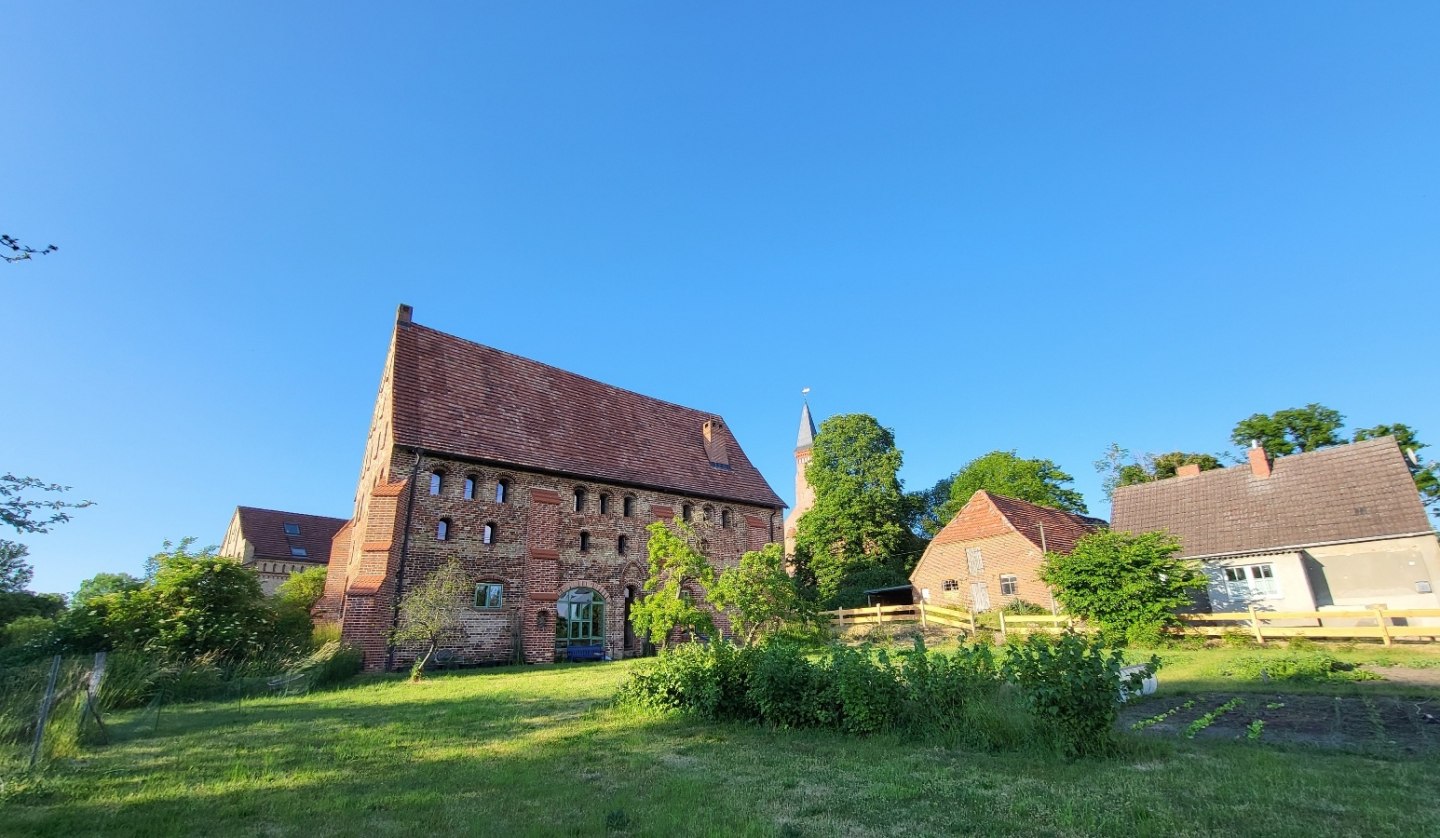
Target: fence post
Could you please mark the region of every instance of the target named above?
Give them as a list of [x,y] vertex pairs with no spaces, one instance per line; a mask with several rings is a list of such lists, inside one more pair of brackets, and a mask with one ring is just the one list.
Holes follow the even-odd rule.
[[977,633],[977,629],[974,612],[972,610],[967,612],[969,624],[969,631],[971,635],[975,635]]
[[927,628],[928,627],[925,603],[922,601],[919,605],[920,620],[922,625],[922,629]]
[[877,620],[877,624],[884,623],[884,617],[881,611],[881,606],[878,602],[875,607],[876,611]]
[[1374,610],[1383,642],[1385,646],[1391,646],[1393,643],[1386,624],[1386,618],[1383,608],[1378,608]]
[[1264,640],[1259,618],[1257,617],[1255,608],[1252,604],[1249,609],[1249,613],[1255,638],[1258,644],[1263,645],[1265,641]]
[[999,623],[1002,642],[1007,640],[1007,631],[1004,611],[1003,609],[999,611]]
[[53,659],[46,688],[39,708],[36,729],[29,762],[29,767],[33,769],[37,760],[42,745],[43,737],[54,695],[58,674],[62,659],[60,655],[56,655]]

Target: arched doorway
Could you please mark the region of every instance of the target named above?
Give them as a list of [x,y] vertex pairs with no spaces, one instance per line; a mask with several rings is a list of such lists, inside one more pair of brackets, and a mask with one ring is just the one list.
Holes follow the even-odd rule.
[[624,641],[625,657],[637,656],[642,652],[641,642],[634,630],[631,620],[631,610],[639,596],[639,587],[634,585],[630,585],[625,588],[624,617]]
[[558,659],[579,660],[598,660],[604,658],[605,630],[605,605],[603,596],[592,588],[575,588],[567,592],[556,601],[556,655]]

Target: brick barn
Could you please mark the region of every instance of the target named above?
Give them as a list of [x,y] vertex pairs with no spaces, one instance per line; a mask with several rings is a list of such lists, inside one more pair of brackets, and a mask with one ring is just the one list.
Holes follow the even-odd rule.
[[1051,591],[1037,576],[1045,551],[1068,553],[1082,536],[1106,525],[1103,520],[1062,511],[979,490],[930,543],[910,577],[917,601],[981,612],[999,608],[1017,599],[1047,607],[1052,606]]
[[343,638],[363,650],[367,671],[407,667],[419,650],[389,645],[401,595],[451,559],[459,559],[475,586],[464,604],[463,637],[448,650],[459,662],[552,662],[581,647],[615,658],[636,655],[643,644],[629,629],[628,605],[641,596],[647,576],[647,524],[681,519],[693,526],[699,546],[717,568],[737,563],[742,553],[780,540],[784,504],[749,460],[720,417],[634,393],[415,324],[410,306],[400,306],[382,377],[355,496],[353,519],[333,540],[325,594],[317,611],[341,624]]

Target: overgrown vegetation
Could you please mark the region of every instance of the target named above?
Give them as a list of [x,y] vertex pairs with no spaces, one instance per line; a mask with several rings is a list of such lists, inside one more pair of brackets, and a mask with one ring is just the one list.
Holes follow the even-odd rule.
[[1001,662],[990,645],[962,645],[949,654],[929,650],[918,636],[912,649],[895,652],[831,646],[813,659],[803,649],[781,641],[743,649],[726,643],[683,646],[636,670],[619,694],[623,703],[717,719],[753,721],[784,729],[827,728],[861,736],[896,731],[916,735],[941,735],[981,748],[1021,747],[1039,737],[1063,754],[1080,757],[1109,753],[1114,743],[1112,732],[1121,683],[1119,652],[1101,648],[1096,642],[1072,633],[1056,638],[1036,636],[1009,648]]
[[1231,661],[1223,673],[1227,676],[1248,680],[1275,681],[1351,681],[1378,680],[1379,676],[1342,661],[1330,654],[1319,651],[1288,651],[1282,654],[1240,656]]
[[1194,592],[1203,589],[1207,582],[1194,561],[1179,560],[1180,542],[1164,533],[1134,534],[1101,529],[1080,539],[1068,554],[1047,553],[1039,574],[1068,612],[1096,626],[1110,643],[1131,641],[1139,645],[1156,645],[1165,626],[1176,624],[1176,610],[1191,604]]

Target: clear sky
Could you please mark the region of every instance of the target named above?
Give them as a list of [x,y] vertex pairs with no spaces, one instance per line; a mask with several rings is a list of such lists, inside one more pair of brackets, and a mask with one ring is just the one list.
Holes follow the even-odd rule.
[[26,3],[6,5],[0,126],[0,231],[60,252],[0,269],[5,334],[0,470],[67,484],[97,504],[50,534],[29,537],[37,591],[68,591],[99,570],[137,572],[165,538],[218,543],[236,504],[348,516],[395,305],[414,304],[418,322],[647,394],[722,414],[772,485],[790,501],[800,389],[809,385],[816,416],[867,411],[896,432],[908,488],[922,488],[993,448],[1053,459],[1072,474],[1096,515],[1109,513],[1092,463],[1113,440],[1135,450],[1226,450],[1232,425],[1249,414],[1321,401],[1360,425],[1404,421],[1440,447],[1435,340],[1440,269],[1440,3],[420,3]]

